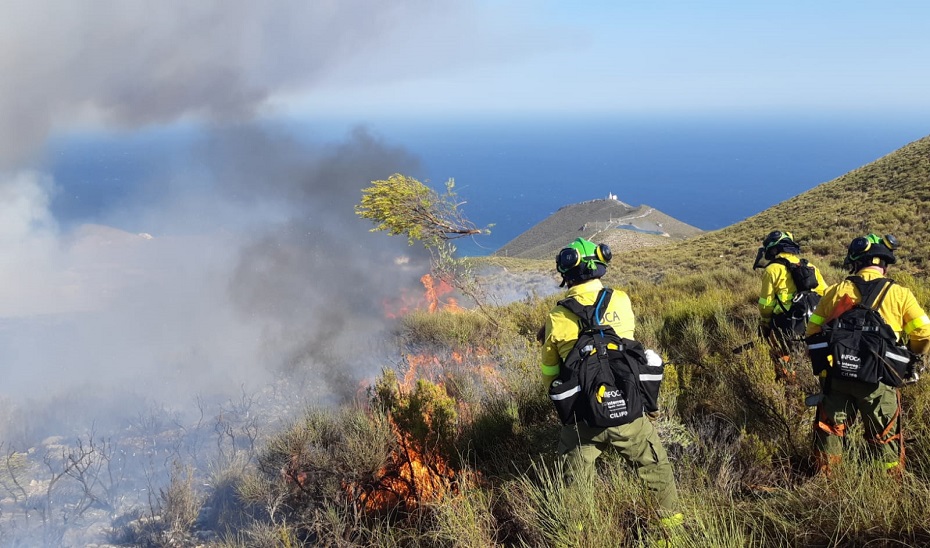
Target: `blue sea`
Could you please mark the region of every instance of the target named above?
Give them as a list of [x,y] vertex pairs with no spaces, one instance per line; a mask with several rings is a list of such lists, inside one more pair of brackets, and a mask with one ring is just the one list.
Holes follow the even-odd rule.
[[[479,226],[493,224],[490,235],[458,240],[459,250],[466,255],[489,254],[564,205],[613,195],[633,206],[645,204],[706,231],[725,227],[868,163],[930,133],[930,113],[892,115],[810,115],[806,114],[581,118],[456,120],[415,122],[400,120],[334,120],[280,123],[278,127],[303,139],[322,141],[343,139],[357,123],[386,146],[400,147],[419,161],[411,174],[439,189],[452,178],[465,215]],[[60,191],[52,207],[62,224],[87,222],[118,206],[136,182],[165,169],[165,161],[180,163],[195,154],[196,131],[171,128],[128,135],[69,136],[50,144],[48,158]]]

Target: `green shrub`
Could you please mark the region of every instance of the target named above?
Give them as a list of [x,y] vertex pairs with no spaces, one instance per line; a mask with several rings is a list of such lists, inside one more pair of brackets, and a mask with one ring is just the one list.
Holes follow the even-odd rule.
[[485,316],[472,310],[459,312],[442,310],[434,313],[423,311],[415,311],[403,317],[400,330],[404,344],[411,348],[428,347],[441,347],[452,348],[484,346],[499,339],[499,328]]

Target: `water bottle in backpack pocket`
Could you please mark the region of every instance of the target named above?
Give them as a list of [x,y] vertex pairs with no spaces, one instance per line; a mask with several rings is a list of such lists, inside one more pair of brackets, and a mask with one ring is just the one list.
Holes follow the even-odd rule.
[[644,410],[649,414],[659,410],[658,402],[660,389],[664,374],[664,361],[655,351],[646,349],[638,341],[622,338],[621,346],[615,354],[611,350],[611,365],[616,376],[629,372],[635,375],[638,387],[637,391],[641,397]]
[[650,349],[644,351],[645,363],[640,363],[639,372],[639,377],[643,399],[644,410],[649,413],[653,413],[659,410],[658,400],[662,381],[663,381],[665,364],[663,359],[654,351]]

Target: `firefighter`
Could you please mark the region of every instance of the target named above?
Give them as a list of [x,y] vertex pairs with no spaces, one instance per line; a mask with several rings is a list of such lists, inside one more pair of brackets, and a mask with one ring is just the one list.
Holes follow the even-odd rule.
[[[678,528],[683,522],[672,465],[652,423],[646,415],[641,415],[630,423],[608,428],[593,427],[582,421],[569,425],[562,425],[558,450],[563,457],[567,474],[591,476],[595,471],[595,461],[604,450],[612,446],[632,465],[649,490],[656,494],[661,524],[668,529]],[[556,259],[556,267],[562,278],[562,287],[568,286],[566,298],[573,297],[583,306],[594,305],[596,297],[604,287],[600,279],[605,275],[611,256],[609,247],[578,238],[560,252]],[[580,319],[563,306],[557,305],[550,312],[546,321],[542,339],[541,372],[547,387],[557,378],[580,333]],[[615,289],[603,315],[603,321],[611,326],[619,337],[633,339],[635,320],[628,294]]]
[[[777,364],[779,376],[790,375],[788,367],[793,350],[802,351],[801,341],[805,333],[807,320],[827,286],[818,268],[800,257],[800,247],[790,232],[777,230],[768,234],[763,240],[753,268],[764,268],[759,301],[759,332],[769,344],[772,357]],[[799,288],[795,278],[804,280],[802,272],[794,272],[800,264],[808,267],[808,281],[801,281],[806,287]]]
[[[866,437],[873,455],[884,469],[900,475],[904,462],[904,450],[900,427],[901,399],[897,389],[883,382],[867,382],[843,377],[830,371],[836,367],[829,367],[823,373],[824,394],[817,407],[813,430],[816,463],[819,470],[826,473],[841,460],[844,435],[858,413],[863,423]],[[859,288],[866,283],[885,278],[890,265],[896,262],[894,251],[899,246],[895,237],[870,234],[853,240],[848,247],[844,265],[853,276],[827,289],[808,325],[807,334],[812,336],[825,328],[842,329],[842,322],[833,322],[864,299]],[[924,355],[930,348],[930,320],[909,288],[885,282],[875,289],[874,307],[898,340],[888,343],[896,346],[904,342],[911,352]]]

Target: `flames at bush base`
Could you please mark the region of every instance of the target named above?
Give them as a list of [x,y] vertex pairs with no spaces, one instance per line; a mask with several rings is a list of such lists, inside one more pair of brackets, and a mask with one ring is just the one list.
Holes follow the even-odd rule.
[[[460,415],[468,416],[472,411],[467,404],[450,395],[449,380],[457,373],[488,383],[498,383],[500,379],[497,367],[489,363],[487,349],[467,348],[441,355],[424,352],[404,355],[404,367],[385,371],[375,384],[369,388],[372,407],[386,411],[396,444],[383,466],[368,479],[343,485],[345,492],[363,511],[376,512],[400,508],[412,510],[426,503],[438,502],[458,491],[459,483],[477,481],[477,476],[456,469],[450,462],[450,455],[454,455],[454,439]],[[401,317],[415,310],[431,313],[464,311],[450,294],[454,290],[448,283],[427,273],[420,278],[425,293],[414,297],[405,293],[391,303],[385,303],[385,316],[392,318]]]
[[444,358],[430,354],[413,354],[405,356],[406,366],[401,379],[393,370],[386,371],[373,388],[372,402],[389,413],[388,419],[397,444],[387,462],[364,484],[345,486],[348,494],[366,511],[381,511],[399,508],[411,510],[423,504],[443,500],[446,496],[455,494],[463,481],[471,482],[479,480],[474,474],[465,474],[450,462],[450,456],[455,454],[455,439],[460,418],[469,416],[473,411],[467,404],[450,395],[449,386],[450,375],[464,371],[472,378],[479,378],[488,383],[499,383],[499,375],[495,368],[487,363],[487,351],[480,349],[452,353]]
[[358,495],[358,501],[366,511],[380,511],[398,507],[412,509],[424,503],[439,501],[455,489],[454,484],[455,472],[437,451],[426,451],[408,434],[400,431],[395,422],[391,420],[392,429],[397,437],[399,446],[391,455],[389,462],[379,470],[373,482]]

